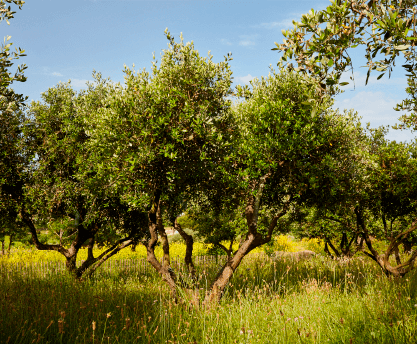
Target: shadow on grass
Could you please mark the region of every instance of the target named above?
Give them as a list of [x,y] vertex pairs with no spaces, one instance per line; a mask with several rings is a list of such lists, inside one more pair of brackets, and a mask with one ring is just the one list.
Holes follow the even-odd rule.
[[[168,289],[154,272],[138,275],[127,269],[98,272],[91,280],[77,281],[65,274],[50,275],[46,277],[22,275],[19,271],[9,271],[0,278],[0,343],[245,343],[415,343],[417,306],[416,294],[417,276],[414,272],[399,280],[387,279],[373,263],[359,258],[348,261],[333,261],[322,258],[299,262],[249,256],[235,273],[220,304],[207,309],[200,303],[198,307],[191,305],[189,293],[180,291],[184,297],[177,305],[172,301]],[[222,263],[218,262],[199,267],[197,289],[202,298]]]

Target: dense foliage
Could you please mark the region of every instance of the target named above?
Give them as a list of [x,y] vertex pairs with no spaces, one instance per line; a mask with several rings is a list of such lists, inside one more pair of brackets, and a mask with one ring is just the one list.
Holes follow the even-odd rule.
[[[385,128],[363,130],[355,112],[332,110],[333,96],[340,91],[340,77],[351,62],[346,49],[365,43],[370,72],[374,69],[383,72],[390,69],[401,50],[410,63],[403,66],[414,76],[414,16],[410,17],[410,2],[389,3],[377,2],[334,1],[325,11],[306,14],[293,30],[285,32],[287,40],[276,48],[284,51],[283,61],[295,58],[299,66],[285,68],[280,60],[278,71],[272,69],[267,77],[252,80],[250,86],[232,88],[231,56],[227,54],[222,62],[214,62],[213,56],[202,57],[192,42],[176,41],[166,29],[168,48],[162,52],[159,64],[154,58],[151,71],[124,69],[125,84],[117,84],[95,72],[87,90],[75,92],[69,83],[61,83],[43,93],[42,100],[25,105],[23,96],[14,94],[10,86],[13,81],[24,81],[22,66],[13,77],[7,69],[12,65],[9,55],[10,44],[2,48],[1,65],[0,217],[2,221],[0,239],[21,235],[28,231],[36,249],[57,252],[65,257],[67,270],[78,278],[92,275],[97,268],[126,247],[145,246],[147,260],[168,285],[175,300],[181,288],[195,290],[199,276],[193,260],[194,240],[210,245],[211,253],[225,252],[227,259],[212,280],[205,296],[205,304],[220,300],[238,267],[249,253],[266,245],[266,252],[274,251],[274,237],[283,232],[324,241],[324,252],[333,257],[351,257],[361,251],[377,263],[386,275],[403,276],[412,270],[417,256],[415,231],[417,203],[416,144],[387,141]],[[189,276],[176,272],[172,263],[172,241],[168,237],[168,227],[179,234],[186,246],[184,260]],[[1,0],[2,18],[13,18],[13,13]],[[379,51],[390,58],[374,63],[373,59]],[[81,263],[78,255],[84,246],[88,257]],[[375,244],[375,238],[388,244],[383,249]],[[407,126],[415,120],[412,115],[403,120]],[[42,232],[57,236],[53,243]],[[411,108],[414,103],[409,102],[402,105]],[[410,81],[410,95],[415,84]],[[22,50],[13,57],[24,56]],[[21,7],[23,1],[12,1]],[[362,35],[370,27],[372,32]]]

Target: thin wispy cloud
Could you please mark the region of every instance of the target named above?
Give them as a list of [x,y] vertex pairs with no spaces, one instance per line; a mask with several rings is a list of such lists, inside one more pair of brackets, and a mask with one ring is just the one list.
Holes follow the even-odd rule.
[[[377,80],[380,73],[375,71],[372,71],[370,76],[368,80],[368,86],[377,85],[403,86],[403,88],[407,87],[407,81],[406,77],[398,78],[393,77],[389,78],[388,74],[384,75],[381,79]],[[361,87],[365,87],[367,70],[364,68],[360,68],[366,72],[359,71],[358,68],[355,68],[356,71],[353,74],[354,82],[349,78],[352,76],[352,72],[347,72],[342,75],[341,80],[343,82],[349,82],[349,85],[343,87],[343,89],[352,88],[354,84],[356,88]]]
[[291,28],[294,26],[293,21],[300,21],[303,14],[304,13],[294,13],[284,19],[279,21],[267,22],[262,23],[251,26],[252,28],[263,29],[270,29],[268,30],[275,29],[286,29]]
[[252,28],[272,29],[281,29],[290,27],[294,26],[293,25],[292,21],[295,19],[286,19],[284,20],[258,24],[259,25],[253,25]]
[[[402,100],[400,99],[394,99],[384,92],[378,92],[362,91],[356,93],[353,97],[341,100],[336,100],[333,108],[339,108],[340,112],[343,112],[343,109],[354,109],[362,118],[361,123],[364,125],[369,122],[370,122],[371,127],[377,127],[383,125],[393,125],[399,122],[398,118],[403,114],[392,109]],[[393,130],[391,129],[388,135],[389,139],[400,141],[411,140],[416,136],[409,131],[405,131]]]
[[240,38],[239,45],[241,46],[248,47],[256,45],[256,43],[255,41],[258,36],[259,35],[240,35],[239,38]]
[[52,76],[61,77],[64,75],[60,73],[55,71],[56,72],[52,72],[50,68],[48,67],[43,67],[42,70],[43,74],[48,76]]
[[225,39],[221,39],[221,44],[231,46],[232,44],[229,40]]
[[87,86],[86,83],[89,82],[91,83],[92,82],[91,80],[81,79],[70,79],[71,81],[71,85],[75,87],[82,88]]
[[238,83],[249,84],[249,83],[254,77],[250,74],[248,74],[248,75],[240,77],[236,77],[235,80]]

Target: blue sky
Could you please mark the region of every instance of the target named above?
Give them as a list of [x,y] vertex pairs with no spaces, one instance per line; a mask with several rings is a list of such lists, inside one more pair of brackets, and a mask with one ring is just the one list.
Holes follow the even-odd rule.
[[[172,0],[27,0],[22,10],[18,10],[8,26],[4,21],[0,23],[2,34],[11,36],[15,46],[26,50],[27,56],[18,60],[16,64],[25,63],[28,67],[24,74],[29,78],[26,82],[13,84],[14,90],[28,96],[30,100],[40,100],[40,94],[61,81],[71,80],[72,86],[78,90],[86,87],[85,82],[92,79],[92,70],[100,71],[105,78],[110,77],[112,81],[123,83],[123,66],[150,69],[153,52],[158,57],[162,49],[168,47],[164,32],[166,27],[177,38],[183,33],[185,42],[193,40],[197,49],[205,56],[210,49],[215,61],[221,61],[226,53],[231,52],[234,60],[231,62],[235,83],[247,83],[251,78],[269,74],[269,65],[276,66],[280,56],[276,51],[271,51],[275,42],[281,43],[283,38],[281,30],[292,28],[292,20],[300,21],[301,15],[311,9],[320,10],[328,5],[329,1],[287,1]],[[363,123],[371,122],[371,126],[392,125],[398,122],[399,113],[392,109],[395,104],[405,98],[406,78],[402,69],[395,70],[390,80],[384,77],[378,81],[371,76],[369,84],[365,87],[366,68],[358,68],[366,64],[359,50],[352,53],[355,68],[356,88],[345,86],[346,92],[337,96],[335,106],[341,108],[352,108],[358,111]],[[390,130],[389,139],[408,140],[416,135],[406,131]]]

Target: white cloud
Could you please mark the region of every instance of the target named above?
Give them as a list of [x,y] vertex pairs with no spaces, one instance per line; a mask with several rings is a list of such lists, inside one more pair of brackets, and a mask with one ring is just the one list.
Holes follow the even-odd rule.
[[239,44],[240,46],[244,46],[247,47],[256,45],[255,39],[259,36],[257,35],[243,35],[239,36],[240,39]]
[[249,83],[254,77],[249,74],[248,75],[241,77],[237,77],[236,76],[235,81],[239,83],[249,84]]
[[[381,79],[377,80],[380,73],[375,71],[372,71],[367,83],[366,87],[371,86],[378,85],[403,86],[403,88],[407,87],[407,80],[405,77],[399,78],[395,78],[393,77],[389,78],[388,74],[384,75]],[[366,76],[367,72],[355,71],[353,74],[354,81],[355,83],[355,87],[365,87],[366,80]],[[349,84],[341,88],[345,90],[349,88],[353,88],[354,82],[349,78],[352,76],[352,72],[347,72],[342,75],[341,80],[343,82],[349,82]]]
[[71,79],[71,84],[72,86],[82,88],[87,86],[86,83],[88,82],[92,82],[91,80],[79,79]]
[[256,25],[252,26],[253,28],[272,29],[281,29],[293,27],[293,23],[291,22],[295,19],[283,19],[285,20],[274,22],[263,23]]
[[[342,113],[344,109],[354,109],[362,117],[361,122],[365,128],[366,123],[370,122],[371,127],[377,127],[383,125],[393,125],[399,122],[398,118],[403,114],[392,109],[403,99],[393,99],[388,93],[382,92],[361,91],[356,93],[352,98],[348,98],[341,100],[336,100],[333,108],[339,108]],[[413,134],[409,131],[402,131],[390,129],[388,136],[388,139],[400,141],[410,140],[414,138],[416,134]]]
[[255,25],[251,26],[252,28],[269,29],[284,29],[293,28],[294,25],[293,22],[294,21],[298,22],[301,21],[301,16],[302,18],[303,13],[292,13],[291,15],[284,19],[280,21],[268,22],[262,23]]
[[43,67],[42,70],[43,70],[43,74],[49,76],[55,76],[59,77],[64,76],[61,73],[57,72],[51,72],[49,67]]
[[231,45],[233,44],[228,40],[226,39],[221,39],[221,44],[230,46]]

